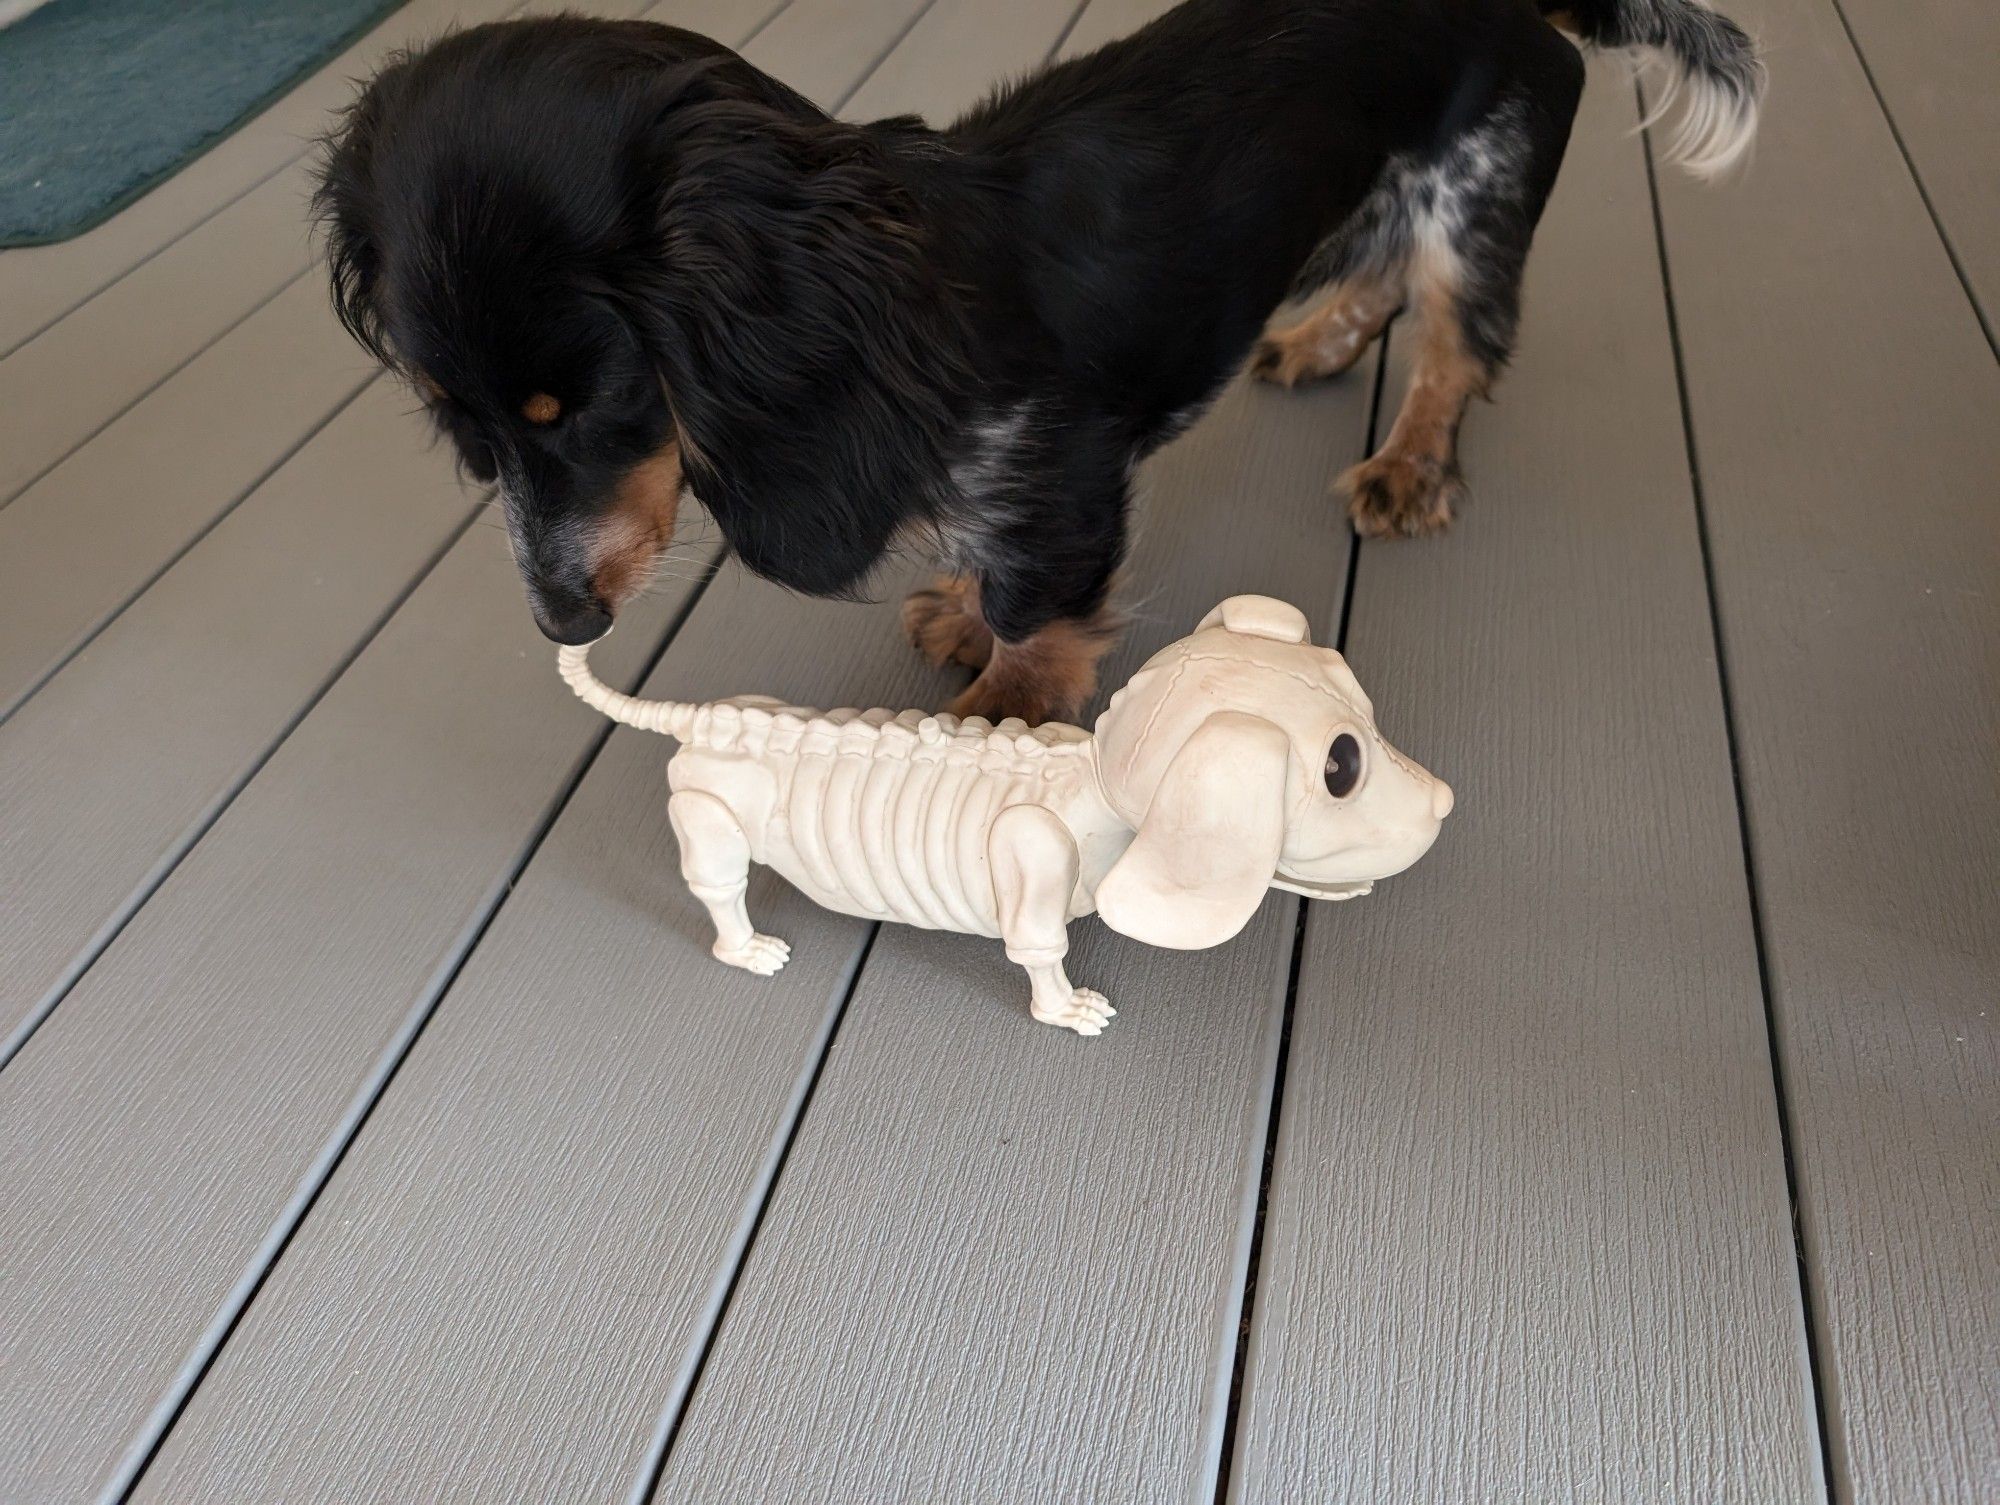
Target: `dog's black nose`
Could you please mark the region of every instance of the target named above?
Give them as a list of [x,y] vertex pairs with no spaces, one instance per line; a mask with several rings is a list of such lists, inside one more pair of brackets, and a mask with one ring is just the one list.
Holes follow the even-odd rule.
[[589,644],[604,636],[611,628],[613,621],[611,614],[592,603],[580,606],[558,609],[540,605],[533,611],[537,625],[546,637],[561,645],[572,646]]

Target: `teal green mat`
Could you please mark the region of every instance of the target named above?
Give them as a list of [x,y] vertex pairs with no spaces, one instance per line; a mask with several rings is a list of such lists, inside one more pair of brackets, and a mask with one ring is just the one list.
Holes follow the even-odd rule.
[[55,0],[0,31],[0,248],[66,239],[96,224],[216,142],[403,2],[399,0]]

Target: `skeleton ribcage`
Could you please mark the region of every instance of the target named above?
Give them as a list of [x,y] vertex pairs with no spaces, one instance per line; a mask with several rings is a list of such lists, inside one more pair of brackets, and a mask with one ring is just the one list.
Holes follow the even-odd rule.
[[999,935],[985,843],[1000,810],[1032,797],[1040,781],[1015,769],[984,767],[974,749],[951,745],[939,756],[894,757],[849,753],[801,758],[786,768],[781,813],[770,829],[768,863],[821,904],[851,914],[973,934]]

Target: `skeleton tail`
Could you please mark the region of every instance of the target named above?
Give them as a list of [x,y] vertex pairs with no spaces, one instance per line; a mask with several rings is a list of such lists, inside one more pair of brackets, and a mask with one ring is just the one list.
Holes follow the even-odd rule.
[[589,645],[562,646],[557,660],[563,678],[582,701],[619,723],[647,731],[663,733],[686,743],[690,739],[700,706],[692,703],[643,700],[620,692],[598,679],[588,665]]
[[1757,46],[1737,24],[1697,0],[1537,0],[1542,14],[1571,28],[1587,42],[1602,48],[1626,48],[1650,55],[1666,67],[1667,81],[1644,124],[1650,126],[1673,112],[1678,118],[1663,157],[1702,179],[1719,177],[1745,156],[1755,135],[1768,76]]

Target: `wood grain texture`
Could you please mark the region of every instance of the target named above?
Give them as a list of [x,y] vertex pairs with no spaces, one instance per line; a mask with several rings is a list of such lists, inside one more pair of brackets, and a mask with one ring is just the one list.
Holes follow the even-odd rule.
[[376,383],[175,566],[0,730],[0,950],[10,961],[0,979],[0,1030],[10,1035],[32,1018],[93,946],[261,757],[469,516],[473,503],[402,394]]
[[1002,12],[985,0],[936,0],[922,14],[906,39],[885,59],[849,101],[845,112],[858,120],[898,114],[916,114],[940,126],[966,110],[992,88],[1041,65],[1081,9],[1085,0],[1011,0]]
[[[454,963],[601,725],[566,694],[522,605],[505,541],[495,529],[475,528],[465,536],[0,1076],[0,1144],[6,1147],[0,1235],[8,1277],[0,1289],[0,1487],[8,1500],[63,1501],[105,1488],[209,1343],[271,1256],[270,1243]],[[660,635],[677,593],[669,591],[628,615],[604,659],[629,684]]]
[[248,313],[305,272],[311,256],[303,168],[269,179],[135,269],[0,362],[0,412],[6,415],[8,442],[0,448],[1,506]]
[[1996,88],[1995,58],[2000,56],[2000,8],[1979,0],[1841,0],[1839,4],[1933,208],[1992,330],[2000,324],[2000,146],[2000,88]]
[[1065,41],[1064,55],[1075,56],[1093,50],[1109,42],[1129,35],[1173,7],[1158,0],[1092,0],[1085,8]]
[[1395,742],[1455,785],[1458,806],[1425,862],[1352,906],[1310,906],[1230,1498],[1241,1502],[1539,1500],[1809,1502],[1823,1495],[1780,1137],[1726,738],[1646,180],[1629,81],[1615,65],[1597,67],[1528,270],[1523,348],[1490,407],[1469,415],[1462,452],[1474,502],[1448,538],[1362,547],[1348,652]]
[[847,114],[852,99],[904,39],[909,29],[929,7],[929,0],[902,0],[886,5],[880,0],[794,0],[758,31],[748,57],[830,111]]
[[503,14],[520,0],[412,0],[281,99],[105,223],[59,244],[12,249],[0,254],[0,357],[7,353],[305,153],[313,136],[326,128],[328,114],[349,101],[355,79],[365,74],[391,49],[438,34],[453,19],[468,25]]
[[[519,1501],[623,1498],[641,1483],[659,1420],[684,1385],[790,1119],[868,930],[863,923],[819,910],[767,872],[754,878],[749,901],[761,924],[793,941],[795,958],[776,979],[757,979],[714,962],[707,918],[681,885],[661,772],[670,748],[656,737],[620,730],[587,776],[145,1479],[141,1500]],[[886,612],[779,597],[731,567],[710,589],[647,685],[650,694],[727,694],[752,681],[792,695],[921,698],[934,690]]]
[[2000,375],[1833,13],[1821,0],[1744,0],[1740,12],[1763,30],[1784,68],[1750,185],[1715,196],[1663,181],[1662,214],[1678,316],[1784,1065],[1840,1498],[1869,1502],[1990,1501],[2000,1489],[2000,1123],[1993,1084],[2000,1079],[2000,669],[2000,529],[1994,525],[2000,462]]
[[11,715],[30,691],[208,527],[359,391],[376,368],[338,327],[319,279],[303,277],[176,374],[0,512],[0,721]]

